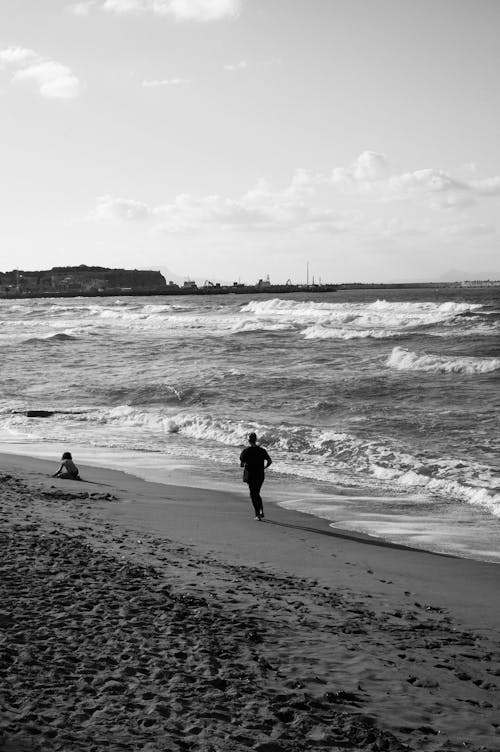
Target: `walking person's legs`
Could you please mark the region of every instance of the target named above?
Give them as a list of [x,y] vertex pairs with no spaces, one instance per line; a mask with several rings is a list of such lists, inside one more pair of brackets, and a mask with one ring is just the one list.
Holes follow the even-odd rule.
[[254,508],[256,517],[260,519],[264,516],[263,509],[263,504],[260,492],[264,479],[259,477],[260,478],[251,478],[249,482],[249,488],[251,500]]

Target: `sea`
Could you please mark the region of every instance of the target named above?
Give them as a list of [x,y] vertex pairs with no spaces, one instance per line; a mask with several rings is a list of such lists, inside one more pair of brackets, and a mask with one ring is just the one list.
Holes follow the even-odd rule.
[[274,460],[262,492],[269,516],[274,503],[328,520],[332,527],[359,532],[397,543],[467,558],[500,562],[500,464],[499,460],[500,356],[500,287],[470,288],[428,288],[339,290],[331,293],[248,294],[0,300],[0,451],[53,458],[56,470],[61,451],[72,451],[75,461],[127,470],[147,479],[235,491],[251,511],[238,460],[249,430],[255,432]]

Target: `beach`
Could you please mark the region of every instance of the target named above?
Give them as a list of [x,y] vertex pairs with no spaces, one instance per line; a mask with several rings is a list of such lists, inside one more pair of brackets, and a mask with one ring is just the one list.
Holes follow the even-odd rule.
[[430,553],[330,526],[321,518],[266,503],[266,520],[254,522],[245,486],[225,491],[149,482],[119,471],[81,466],[84,483],[50,478],[55,462],[3,453],[0,457],[2,559],[0,563],[1,705],[0,750],[170,750],[292,752],[303,750],[497,750],[500,743],[500,611],[497,564]]
[[234,485],[234,464],[252,430],[272,457],[273,499],[289,508],[329,520],[334,526],[371,535],[391,542],[467,558],[500,563],[500,512],[498,412],[500,306],[497,289],[415,289],[341,291],[321,294],[253,295],[44,299],[0,301],[2,368],[0,372],[0,450],[9,444],[32,456],[55,456],[69,447],[87,464],[121,465],[143,478],[138,466],[147,466],[146,478],[169,483],[172,477],[161,469],[173,461],[191,465],[202,477],[202,485],[226,490]]
[[0,253],[0,752],[500,752],[500,164],[499,1],[241,0],[0,0],[1,202]]

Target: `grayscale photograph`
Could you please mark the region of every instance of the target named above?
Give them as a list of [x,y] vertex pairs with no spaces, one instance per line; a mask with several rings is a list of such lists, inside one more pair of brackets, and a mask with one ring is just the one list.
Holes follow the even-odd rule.
[[499,752],[500,729],[500,0],[0,0],[0,752]]

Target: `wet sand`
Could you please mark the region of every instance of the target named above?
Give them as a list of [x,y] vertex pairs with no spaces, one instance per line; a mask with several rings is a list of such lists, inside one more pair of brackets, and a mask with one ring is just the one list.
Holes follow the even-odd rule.
[[0,455],[0,750],[150,750],[297,752],[304,750],[496,750],[500,749],[500,607],[497,565],[431,554],[330,528],[326,521],[266,504],[266,522],[254,522],[244,485],[229,493],[149,483],[123,473],[95,468],[81,468],[84,483],[48,478],[58,464],[14,455]]

